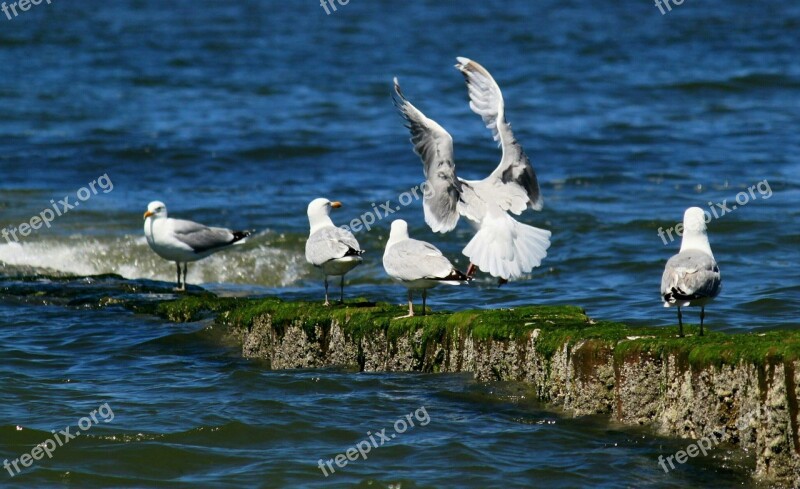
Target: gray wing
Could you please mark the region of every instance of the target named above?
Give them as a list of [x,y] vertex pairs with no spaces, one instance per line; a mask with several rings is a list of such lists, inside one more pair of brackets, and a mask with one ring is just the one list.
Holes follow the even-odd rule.
[[363,253],[358,242],[352,233],[343,229],[336,227],[329,227],[318,231],[309,237],[306,243],[306,258],[308,262],[315,266],[320,266],[328,261],[338,259],[347,256],[357,256]]
[[529,204],[533,210],[542,210],[543,202],[537,177],[529,159],[514,136],[510,125],[505,118],[503,97],[499,87],[487,70],[476,62],[459,56],[456,66],[464,76],[470,97],[470,108],[481,117],[502,149],[502,159],[498,166],[484,182],[487,187],[494,189],[493,196],[503,209],[519,214],[525,210]]
[[721,275],[716,262],[713,257],[703,252],[691,250],[679,253],[668,260],[662,277],[661,290],[661,295],[664,301],[671,304],[682,303],[704,298],[713,298],[718,295],[721,283]]
[[451,275],[454,267],[438,248],[426,242],[412,239],[408,239],[392,245],[384,255],[384,266],[388,274],[399,280],[410,281],[422,279],[443,279]]
[[188,220],[173,219],[173,233],[176,239],[192,248],[195,253],[200,253],[227,246],[232,244],[238,240],[233,231],[224,228],[210,227]]
[[434,232],[446,232],[454,229],[459,219],[458,204],[461,192],[461,183],[457,177],[455,171],[452,136],[436,122],[428,118],[405,98],[400,88],[397,78],[394,78],[395,104],[407,123],[415,153],[421,157],[427,187],[423,193],[423,205],[426,222]]

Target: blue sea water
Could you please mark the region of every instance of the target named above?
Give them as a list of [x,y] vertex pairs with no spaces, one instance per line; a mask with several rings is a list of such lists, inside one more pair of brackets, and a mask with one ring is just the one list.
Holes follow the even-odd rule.
[[[547,260],[527,278],[500,288],[487,276],[466,287],[435,289],[428,300],[434,310],[542,304],[577,304],[594,317],[665,327],[675,325],[674,311],[661,307],[657,293],[664,262],[680,247],[657,233],[675,225],[688,206],[731,210],[708,224],[711,244],[722,271],[724,291],[706,312],[710,328],[730,332],[796,327],[799,298],[800,106],[800,7],[790,2],[686,1],[663,15],[651,1],[596,3],[553,1],[464,2],[352,0],[328,15],[317,1],[52,1],[0,21],[0,227],[18,226],[66,197],[81,204],[18,242],[0,239],[3,291],[0,301],[0,460],[16,458],[107,401],[116,415],[13,478],[0,472],[0,486],[17,487],[690,487],[749,486],[752,460],[724,449],[665,474],[656,459],[685,447],[687,441],[663,439],[600,419],[573,419],[549,412],[519,386],[477,384],[468,376],[367,374],[339,371],[272,372],[221,345],[206,322],[176,325],[122,311],[15,298],[14,289],[51,286],[45,277],[115,273],[132,280],[174,280],[174,268],[151,253],[143,238],[141,217],[149,200],[165,200],[172,215],[258,232],[246,245],[189,266],[189,282],[223,294],[322,298],[321,278],[303,259],[307,202],[321,195],[346,204],[333,217],[341,225],[388,201],[399,207],[401,194],[422,182],[421,166],[391,101],[391,79],[398,76],[409,99],[454,135],[458,175],[478,179],[493,169],[501,156],[479,118],[468,107],[463,80],[453,66],[456,56],[467,56],[487,66],[504,91],[508,119],[536,168],[545,198],[544,211],[523,213],[521,220],[554,232]],[[473,231],[465,222],[447,235],[432,234],[423,221],[421,202],[415,200],[356,236],[367,251],[364,264],[348,276],[347,295],[401,303],[406,295],[383,274],[380,259],[392,217],[407,219],[413,236],[435,243],[462,268],[467,264],[460,252]],[[317,464],[424,405],[431,420],[326,479]],[[80,202],[78,192],[104,175],[110,184]]]

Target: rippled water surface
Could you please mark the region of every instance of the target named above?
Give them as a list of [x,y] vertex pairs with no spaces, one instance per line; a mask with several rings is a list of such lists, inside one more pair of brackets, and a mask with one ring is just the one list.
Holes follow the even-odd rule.
[[[307,201],[320,195],[345,202],[333,219],[342,224],[387,201],[398,207],[401,194],[422,182],[422,169],[390,100],[391,78],[398,75],[408,98],[454,135],[458,174],[470,179],[485,176],[500,156],[481,120],[469,110],[462,77],[452,67],[456,56],[469,56],[488,67],[504,91],[508,117],[537,170],[546,204],[542,213],[526,212],[521,220],[553,231],[552,247],[543,265],[524,280],[499,288],[486,276],[467,287],[435,289],[428,303],[437,310],[541,304],[577,304],[595,317],[639,324],[674,325],[674,312],[662,309],[657,293],[663,264],[680,246],[657,234],[677,224],[687,206],[732,210],[709,223],[711,244],[723,273],[723,293],[708,309],[709,327],[730,332],[795,327],[799,305],[800,99],[800,7],[790,2],[688,1],[664,15],[649,1],[590,4],[571,1],[441,2],[352,0],[328,16],[317,1],[96,1],[41,3],[11,20],[0,16],[0,227],[17,226],[68,195],[75,204],[79,190],[105,174],[107,185],[73,209],[18,242],[0,239],[4,296],[0,297],[0,460],[16,458],[106,402],[115,414],[14,478],[0,471],[0,487],[748,487],[752,459],[722,447],[665,475],[656,458],[686,447],[686,441],[664,439],[594,418],[573,419],[549,412],[519,385],[481,385],[465,375],[362,374],[339,370],[274,372],[222,346],[207,323],[176,325],[121,310],[81,307],[82,287],[64,290],[73,305],[15,298],[22,287],[51,291],[46,277],[114,273],[139,283],[174,280],[174,267],[155,256],[144,242],[141,217],[149,200],[165,200],[173,216],[257,231],[248,244],[190,266],[189,281],[219,293],[320,299],[321,279],[303,258]],[[367,251],[365,263],[348,276],[350,295],[400,303],[405,294],[384,275],[380,261],[391,218],[356,236]],[[316,465],[424,406],[431,419],[327,478]],[[415,201],[392,214],[409,221],[412,235],[435,243],[462,268],[467,265],[460,251],[474,231],[465,223],[447,235],[433,235],[424,223],[421,202]],[[115,293],[133,293],[128,285],[110,278]]]

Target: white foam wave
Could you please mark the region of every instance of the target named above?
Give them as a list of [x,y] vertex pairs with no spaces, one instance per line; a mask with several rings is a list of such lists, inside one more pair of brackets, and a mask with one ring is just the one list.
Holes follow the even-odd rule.
[[[154,254],[149,248],[143,236],[134,236],[95,238],[77,235],[51,240],[0,244],[0,261],[3,265],[5,274],[14,273],[34,273],[54,275],[76,275],[80,276],[113,273],[129,279],[150,279],[170,282],[175,281],[175,266]],[[290,244],[276,246],[265,232],[250,238],[248,243],[190,264],[187,279],[190,284],[221,283],[255,284],[270,287],[279,287],[292,285],[307,276],[310,271],[301,251]]]

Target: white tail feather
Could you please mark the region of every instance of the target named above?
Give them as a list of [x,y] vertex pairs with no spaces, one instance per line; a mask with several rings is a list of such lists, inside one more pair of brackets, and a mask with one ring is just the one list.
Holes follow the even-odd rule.
[[504,213],[498,216],[486,216],[476,234],[463,250],[463,254],[481,270],[493,276],[509,280],[519,278],[522,274],[530,272],[534,268],[540,266],[542,260],[546,257],[550,242],[551,232],[521,223]]

